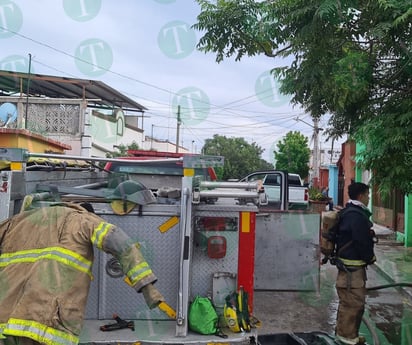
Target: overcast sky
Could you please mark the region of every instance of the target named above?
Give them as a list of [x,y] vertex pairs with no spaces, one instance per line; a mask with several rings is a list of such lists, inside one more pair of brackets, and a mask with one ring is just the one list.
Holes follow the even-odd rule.
[[[255,142],[265,150],[262,158],[273,162],[271,151],[276,148],[276,144],[288,131],[295,130],[300,131],[310,139],[313,131],[312,127],[301,121],[294,120],[297,116],[308,124],[312,123],[310,116],[297,107],[290,107],[289,97],[277,94],[278,84],[268,75],[271,68],[284,65],[283,61],[262,56],[244,59],[238,63],[232,58],[217,65],[214,55],[202,53],[196,50],[195,46],[201,34],[191,29],[200,11],[198,4],[192,0],[0,0],[0,69],[28,72],[30,53],[32,73],[100,80],[147,107],[143,124],[146,134],[161,139],[176,140],[176,122],[177,105],[180,105],[182,122],[179,142],[187,148],[199,152],[206,139],[218,134],[230,137],[243,137],[250,143]],[[327,120],[323,120],[320,125],[325,126]]]

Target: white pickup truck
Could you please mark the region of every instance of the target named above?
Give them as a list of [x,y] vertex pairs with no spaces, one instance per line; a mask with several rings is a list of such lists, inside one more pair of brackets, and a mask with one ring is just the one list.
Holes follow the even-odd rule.
[[[275,203],[281,201],[280,188],[281,183],[279,174],[275,174],[273,170],[267,170],[263,171],[257,171],[250,174],[241,179],[240,182],[249,182],[259,180],[261,180],[266,194],[267,194],[269,203]],[[308,187],[304,186],[299,174],[288,173],[288,200],[289,202],[288,209],[307,209],[309,204],[309,192]]]

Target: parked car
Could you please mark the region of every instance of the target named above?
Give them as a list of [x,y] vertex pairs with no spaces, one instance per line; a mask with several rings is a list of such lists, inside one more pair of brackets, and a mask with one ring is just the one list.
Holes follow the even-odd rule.
[[[241,179],[240,182],[249,182],[259,180],[261,180],[266,193],[267,194],[269,203],[274,203],[279,202],[281,196],[280,193],[281,178],[279,174],[275,174],[272,170],[266,170],[264,171],[257,171],[250,174]],[[288,173],[288,193],[289,209],[307,209],[309,205],[309,191],[308,187],[304,185],[299,174],[292,173]]]

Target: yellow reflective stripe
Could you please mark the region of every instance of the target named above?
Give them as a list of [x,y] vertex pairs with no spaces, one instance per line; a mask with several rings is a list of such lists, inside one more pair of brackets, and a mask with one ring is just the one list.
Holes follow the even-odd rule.
[[27,337],[36,341],[42,343],[49,345],[77,345],[79,341],[79,338],[68,333],[57,330],[46,325],[38,322],[26,320],[11,318],[6,325],[3,331],[3,335],[7,335],[21,337]]
[[127,276],[128,276],[132,284],[133,285],[145,277],[153,273],[149,266],[147,262],[143,262],[135,266],[130,270],[127,272]]
[[365,266],[366,264],[366,262],[362,260],[354,260],[339,258],[343,264],[347,265],[348,266]]
[[93,234],[91,240],[93,244],[97,246],[97,248],[102,249],[102,244],[105,237],[110,229],[112,225],[108,223],[104,222],[101,222],[98,227],[94,229]]
[[18,251],[13,253],[3,253],[0,257],[0,267],[4,267],[11,264],[24,263],[32,263],[41,260],[47,259],[56,261],[74,268],[80,271],[91,275],[92,262],[88,260],[82,256],[68,249],[60,247],[46,247],[48,248],[26,250],[22,251]]

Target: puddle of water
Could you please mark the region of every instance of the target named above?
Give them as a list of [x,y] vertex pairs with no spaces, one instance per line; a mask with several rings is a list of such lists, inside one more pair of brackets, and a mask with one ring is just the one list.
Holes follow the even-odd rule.
[[[375,328],[374,330],[378,335],[382,345],[398,345],[409,344],[408,342],[402,341],[402,328],[404,327],[403,322],[403,309],[401,304],[381,304],[379,305],[369,305],[369,315],[373,324]],[[373,344],[373,340],[370,338],[368,341]]]
[[376,324],[376,326],[383,334],[387,340],[389,345],[390,344],[394,345],[398,345],[402,344],[401,339],[401,324],[395,323],[393,323],[390,327],[386,324]]

